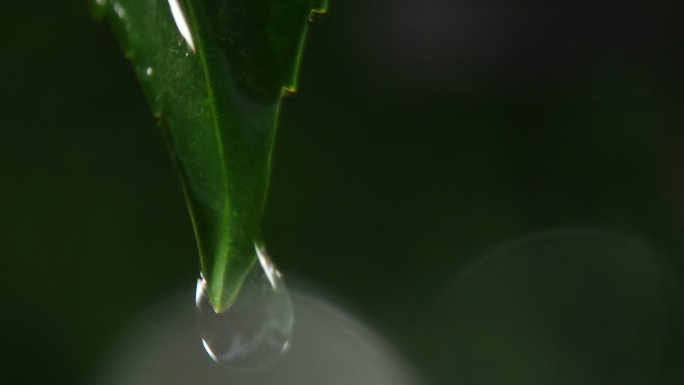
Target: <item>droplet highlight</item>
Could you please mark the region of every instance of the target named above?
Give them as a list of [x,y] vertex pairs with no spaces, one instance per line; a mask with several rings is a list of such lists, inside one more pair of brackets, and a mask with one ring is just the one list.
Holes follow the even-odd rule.
[[214,361],[229,364],[246,370],[261,368],[274,362],[288,350],[293,324],[293,313],[291,299],[283,283],[281,274],[275,267],[263,250],[257,247],[258,263],[254,265],[247,276],[239,293],[231,307],[220,313],[215,312],[209,300],[206,282],[201,276],[197,283],[196,302],[198,326],[204,347]]

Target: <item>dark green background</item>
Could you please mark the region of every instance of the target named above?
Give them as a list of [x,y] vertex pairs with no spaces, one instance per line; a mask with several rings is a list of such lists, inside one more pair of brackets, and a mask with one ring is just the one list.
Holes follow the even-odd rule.
[[[310,281],[350,303],[430,376],[430,362],[440,360],[422,340],[431,331],[419,329],[424,314],[468,263],[514,237],[561,227],[600,227],[643,239],[669,263],[675,279],[682,276],[684,216],[684,6],[678,1],[624,2],[384,0],[333,0],[329,14],[313,24],[301,72],[299,94],[284,101],[265,225],[266,240],[273,258],[287,275]],[[199,271],[192,232],[175,172],[143,95],[107,24],[92,21],[85,4],[78,1],[4,1],[0,7],[0,31],[3,37],[0,65],[0,247],[2,266],[2,382],[9,384],[84,384],[134,316],[163,297],[192,287]],[[677,362],[676,350],[664,353]]]

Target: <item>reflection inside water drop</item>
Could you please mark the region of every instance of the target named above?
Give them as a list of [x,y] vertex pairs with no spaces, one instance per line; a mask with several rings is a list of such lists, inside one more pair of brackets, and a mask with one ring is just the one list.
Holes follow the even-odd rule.
[[259,263],[254,265],[245,279],[240,292],[229,309],[220,313],[215,313],[210,303],[204,278],[200,277],[197,284],[196,301],[198,325],[203,344],[209,355],[218,363],[227,363],[245,369],[262,367],[273,362],[287,350],[293,323],[293,311],[290,297],[284,285],[280,274],[263,251],[257,248]]

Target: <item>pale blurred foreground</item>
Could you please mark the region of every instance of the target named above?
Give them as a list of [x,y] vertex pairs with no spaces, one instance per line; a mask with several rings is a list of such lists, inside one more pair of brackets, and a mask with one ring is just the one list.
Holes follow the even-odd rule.
[[348,385],[372,384],[377,385],[412,385],[418,382],[406,363],[393,349],[371,330],[341,309],[314,296],[295,289],[292,293],[295,313],[295,327],[289,350],[279,361],[265,369],[247,372],[214,363],[203,348],[197,328],[193,293],[189,292],[169,299],[152,310],[131,328],[94,381],[94,385],[245,385],[254,384],[303,385],[307,384]]
[[401,312],[386,314],[387,319],[405,324],[404,340],[395,342],[404,349],[407,360],[371,330],[339,307],[331,304],[308,290],[293,290],[295,323],[290,352],[264,371],[245,372],[214,364],[202,347],[196,325],[192,292],[173,298],[153,310],[128,332],[93,385],[251,385],[414,385],[419,383],[471,385],[667,385],[684,383],[684,303],[679,279],[667,259],[636,236],[617,235],[606,231],[581,229],[548,232],[518,239],[493,250],[456,275],[450,286],[412,306],[407,297],[386,299],[401,302]]

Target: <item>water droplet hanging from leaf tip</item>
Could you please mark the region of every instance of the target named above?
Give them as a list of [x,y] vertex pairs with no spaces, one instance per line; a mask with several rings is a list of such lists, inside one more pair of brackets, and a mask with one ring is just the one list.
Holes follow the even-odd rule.
[[255,264],[247,276],[235,300],[227,310],[216,314],[209,300],[207,284],[203,276],[198,279],[196,297],[197,319],[202,342],[207,352],[214,361],[235,366],[241,369],[251,369],[263,367],[275,361],[288,350],[293,322],[293,311],[290,297],[282,281],[282,276],[262,249],[257,248],[259,263]]

